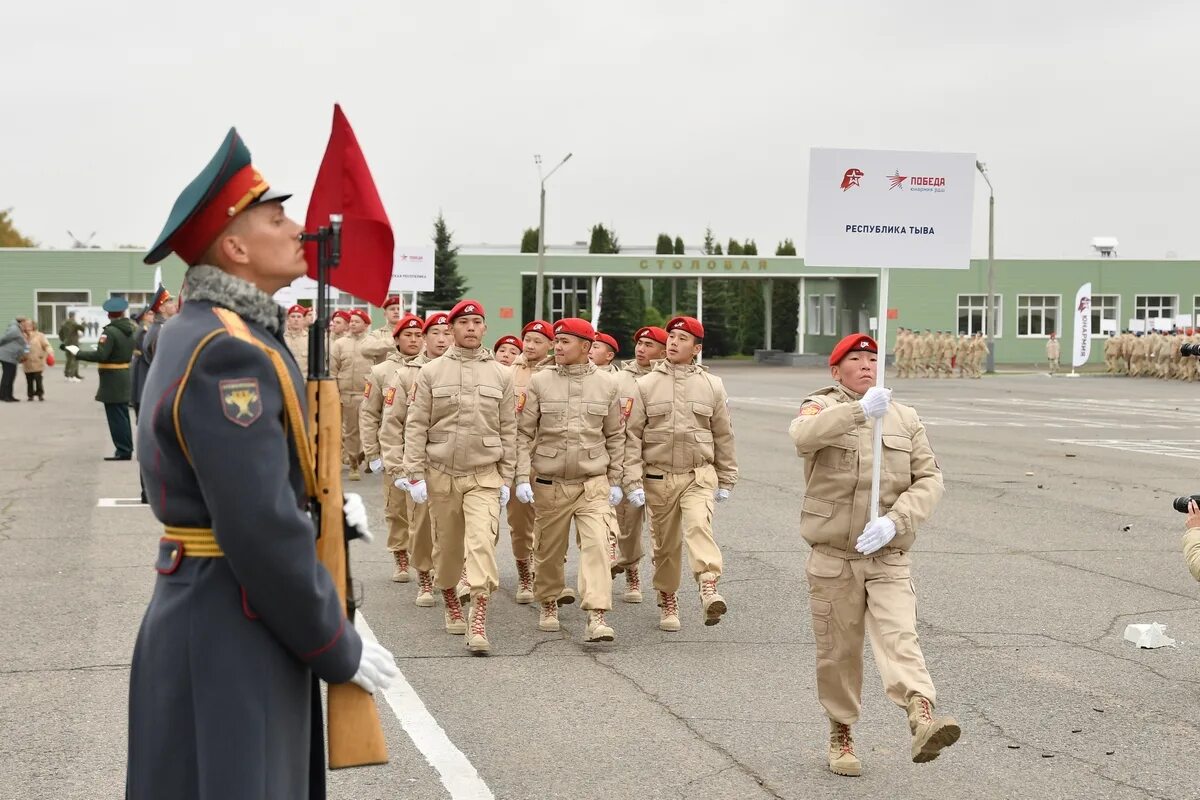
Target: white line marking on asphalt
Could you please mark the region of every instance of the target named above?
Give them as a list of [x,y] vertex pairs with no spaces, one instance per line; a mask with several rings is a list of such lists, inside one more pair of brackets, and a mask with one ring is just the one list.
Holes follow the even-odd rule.
[[[430,765],[438,772],[441,782],[453,800],[494,800],[494,796],[469,760],[451,741],[401,672],[383,694],[405,731]],[[357,613],[355,626],[364,638],[378,641],[362,613]]]
[[1104,448],[1155,456],[1183,458],[1190,460],[1200,460],[1200,441],[1190,440],[1132,440],[1110,439],[1091,440],[1069,439],[1049,439],[1053,443]]
[[97,507],[104,508],[135,508],[150,507],[141,502],[140,498],[98,498]]

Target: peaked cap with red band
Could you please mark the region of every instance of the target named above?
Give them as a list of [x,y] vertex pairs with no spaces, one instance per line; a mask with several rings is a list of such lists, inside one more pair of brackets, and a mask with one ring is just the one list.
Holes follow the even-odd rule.
[[347,321],[349,321],[350,317],[359,317],[368,327],[372,321],[368,312],[362,309],[357,308],[351,310],[348,312]]
[[307,310],[303,305],[295,304],[288,309],[288,315],[296,313],[306,316]]
[[595,341],[600,342],[610,347],[614,354],[619,354],[619,346],[616,339],[612,336],[606,333],[597,333],[595,337]]
[[385,309],[393,305],[401,305],[401,300],[399,296],[395,295],[391,295],[386,298],[381,306],[381,308]]
[[511,345],[519,349],[522,349],[522,343],[515,335],[505,335],[496,341],[493,347],[493,352],[497,351],[502,345]]
[[851,352],[866,352],[877,354],[878,348],[874,339],[864,334],[855,333],[844,337],[836,346],[830,355],[829,360],[830,367],[836,365]]
[[557,321],[554,325],[553,331],[555,335],[565,334],[574,336],[589,341],[595,341],[596,334],[592,325],[584,319],[578,318],[564,318]]
[[418,316],[410,313],[404,315],[393,329],[393,337],[399,336],[404,330],[413,329],[422,330],[425,322]]
[[477,315],[481,317],[485,317],[484,307],[477,301],[468,299],[464,299],[455,305],[451,310],[449,314],[449,318],[451,322],[461,316],[470,315]]
[[251,163],[251,155],[235,128],[231,128],[216,153],[205,167],[179,195],[157,240],[143,260],[147,264],[158,263],[174,252],[190,266],[197,264],[231,219],[252,205],[288,199],[290,194],[273,191]]
[[682,330],[690,334],[700,341],[704,340],[704,329],[702,324],[696,319],[692,317],[682,316],[674,318],[668,322],[666,331]]
[[424,323],[423,332],[428,333],[429,328],[436,325],[450,325],[450,316],[445,312],[434,312],[427,317]]
[[641,339],[646,338],[659,344],[665,346],[667,339],[667,333],[665,329],[654,326],[646,326],[639,329],[634,336],[635,345]]
[[522,330],[522,337],[526,334],[533,332],[544,335],[548,339],[553,337],[552,331],[553,327],[550,323],[544,320],[536,319],[526,324]]

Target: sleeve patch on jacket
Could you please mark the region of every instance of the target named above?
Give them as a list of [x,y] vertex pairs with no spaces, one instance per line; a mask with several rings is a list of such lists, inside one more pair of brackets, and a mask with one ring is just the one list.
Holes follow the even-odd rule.
[[526,392],[522,390],[517,392],[516,399],[516,413],[518,414],[522,413],[526,402]]
[[371,384],[369,381],[365,384],[364,393],[364,399],[369,399],[371,395]]
[[799,416],[813,416],[819,414],[823,409],[820,404],[814,402],[810,402],[802,405],[799,411]]
[[386,392],[384,401],[385,405],[389,407],[393,405],[396,393],[396,387],[389,387]]
[[262,411],[262,403],[259,382],[256,378],[240,378],[220,381],[219,388],[224,416],[230,421],[243,427],[248,427],[260,418]]
[[634,397],[620,397],[621,409],[621,413],[623,421],[628,420],[633,409],[634,401]]

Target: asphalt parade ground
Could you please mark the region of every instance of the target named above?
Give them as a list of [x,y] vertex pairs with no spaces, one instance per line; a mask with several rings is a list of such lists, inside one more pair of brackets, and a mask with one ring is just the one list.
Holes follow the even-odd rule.
[[[827,383],[826,371],[716,364],[730,394],[742,480],[714,517],[726,564],[720,587],[731,609],[719,626],[703,626],[697,593],[683,583],[680,633],[660,632],[651,590],[641,606],[622,603],[623,578],[615,579],[614,643],[585,645],[579,606],[564,609],[562,633],[539,633],[536,608],[513,603],[516,574],[504,526],[498,553],[503,585],[488,615],[493,655],[477,658],[442,628],[442,609],[414,607],[416,583],[392,583],[379,476],[346,486],[365,495],[377,542],[352,545],[366,626],[396,654],[404,677],[379,702],[392,759],[387,766],[331,774],[331,798],[571,799],[644,798],[1192,798],[1200,796],[1194,771],[1200,742],[1200,588],[1184,567],[1179,545],[1185,518],[1170,508],[1171,497],[1200,491],[1200,387],[1148,379],[1003,374],[979,380],[891,380],[897,400],[917,406],[947,480],[947,495],[919,536],[913,561],[922,647],[939,692],[939,710],[959,719],[964,737],[932,764],[911,764],[906,717],[886,700],[869,655],[862,718],[854,733],[865,776],[841,779],[826,770],[827,724],[814,694],[814,651],[803,569],[808,548],[797,535],[803,472],[785,431],[806,392]],[[137,464],[102,462],[111,449],[91,370],[80,385],[48,372],[45,401],[0,407],[0,798],[119,798],[123,790],[129,662],[136,632],[154,581],[152,563],[159,531],[148,509],[137,505]],[[1179,646],[1141,651],[1121,638],[1132,622],[1161,622]],[[254,453],[230,453],[232,470]]]

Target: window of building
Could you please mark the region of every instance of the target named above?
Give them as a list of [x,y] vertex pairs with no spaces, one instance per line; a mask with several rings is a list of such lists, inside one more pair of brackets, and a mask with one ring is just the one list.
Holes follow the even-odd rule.
[[356,309],[361,309],[370,313],[371,307],[369,303],[345,292],[338,292],[336,299],[334,300],[333,311],[340,310],[350,311]]
[[836,336],[838,332],[837,307],[837,300],[836,295],[825,295],[823,307],[823,331],[825,335],[832,335]]
[[1061,303],[1061,295],[1017,295],[1017,336],[1022,337],[1047,337],[1052,333],[1059,334],[1059,314]]
[[[957,327],[955,332],[970,335],[977,333],[987,334],[986,322],[987,294],[977,294],[967,295],[959,294],[957,298]],[[996,329],[993,335],[995,339],[1001,337],[1003,325],[1002,295],[993,295],[994,309],[994,318],[996,322]]]
[[1091,295],[1091,335],[1098,336],[1108,333],[1101,324],[1103,319],[1109,321],[1108,330],[1120,330],[1120,295]]
[[1169,318],[1173,320],[1177,314],[1178,296],[1174,295],[1136,295],[1135,300],[1135,319],[1140,320],[1159,318]]
[[1200,327],[1200,295],[1195,295],[1193,298],[1193,312],[1192,316],[1193,320],[1193,325]]
[[129,304],[129,313],[132,315],[146,306],[154,299],[155,291],[127,290],[110,290],[108,294],[110,298],[120,297],[126,299]]
[[807,335],[820,335],[822,330],[821,323],[821,296],[817,294],[807,296],[807,307],[806,312],[807,316],[806,331]]
[[585,278],[562,277],[550,279],[550,300],[551,320],[556,320],[565,317],[578,317],[580,311],[589,308],[590,287],[591,279]]
[[91,301],[90,291],[82,291],[40,290],[35,292],[35,317],[39,330],[48,336],[57,337],[59,328],[66,319],[69,307],[90,305]]

